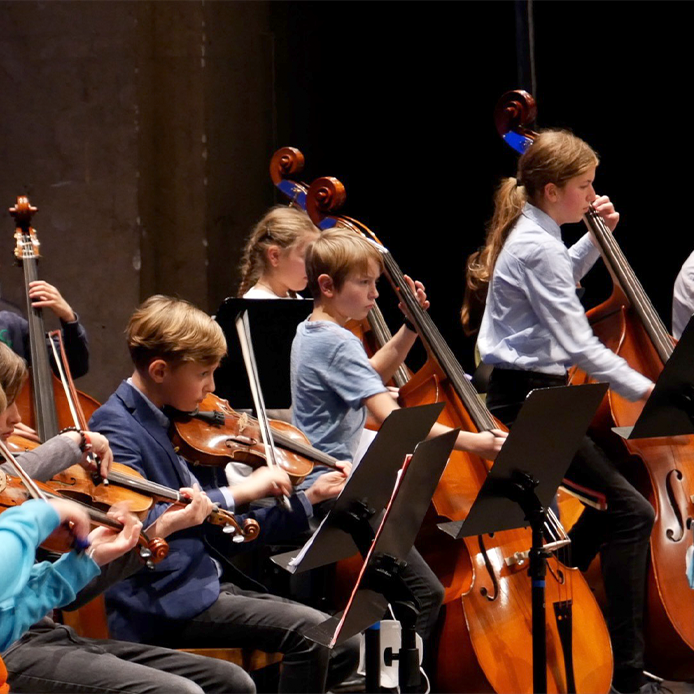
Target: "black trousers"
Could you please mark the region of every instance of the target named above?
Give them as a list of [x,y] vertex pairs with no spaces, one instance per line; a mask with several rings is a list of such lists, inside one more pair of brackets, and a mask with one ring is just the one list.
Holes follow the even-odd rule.
[[[655,517],[653,507],[624,477],[605,453],[593,440],[585,436],[566,475],[571,481],[605,494],[608,508],[602,512],[588,506],[569,534],[572,541],[573,564],[584,571],[599,551],[608,605],[607,621],[612,643],[616,673],[629,670],[643,670],[644,660],[643,615],[646,595],[646,573],[650,535]],[[516,370],[494,369],[487,393],[487,406],[496,417],[509,426],[514,422],[526,396],[532,389],[565,385],[566,378]]]

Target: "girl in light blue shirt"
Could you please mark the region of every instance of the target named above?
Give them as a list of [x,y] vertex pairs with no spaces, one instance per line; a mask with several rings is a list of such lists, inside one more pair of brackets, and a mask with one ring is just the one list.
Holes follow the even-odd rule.
[[[485,247],[470,258],[463,321],[469,329],[475,307],[485,306],[477,341],[482,361],[494,367],[487,392],[487,404],[493,414],[510,426],[531,389],[567,384],[567,369],[574,364],[597,380],[608,382],[615,391],[634,402],[649,395],[654,385],[606,347],[595,337],[576,293],[576,284],[599,257],[588,233],[569,249],[562,243],[561,224],[579,222],[592,205],[612,231],[620,218],[608,198],[597,196],[593,187],[598,157],[586,143],[566,131],[544,131],[519,159],[517,178],[504,179],[496,194],[494,215],[489,226]],[[650,504],[623,476],[609,458],[590,438],[585,437],[566,475],[570,481],[606,495],[607,509],[586,508],[570,532],[574,564],[584,571],[599,551],[608,604],[607,618],[614,654],[613,688],[619,692],[637,692],[652,687],[643,674],[644,655],[643,616],[648,545],[655,514]]]

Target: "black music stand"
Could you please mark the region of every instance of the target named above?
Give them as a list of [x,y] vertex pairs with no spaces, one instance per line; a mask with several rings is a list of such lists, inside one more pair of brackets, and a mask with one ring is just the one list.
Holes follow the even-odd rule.
[[510,433],[465,520],[438,524],[442,530],[457,539],[467,536],[486,534],[530,525],[532,529],[532,543],[529,556],[529,572],[532,588],[533,687],[535,692],[547,692],[545,600],[546,551],[543,547],[543,534],[548,508],[608,387],[603,383],[578,386],[549,388],[530,391]]
[[228,353],[215,373],[216,394],[234,403],[234,409],[253,409],[253,402],[235,325],[236,316],[247,310],[254,330],[252,334],[261,387],[267,408],[272,409],[287,409],[291,404],[290,371],[290,358],[292,341],[296,333],[297,325],[308,317],[314,304],[309,300],[272,299],[265,300],[252,299],[227,298],[220,306],[215,318],[224,332],[228,347]]
[[[355,466],[347,483],[330,511],[325,517],[317,530],[302,549],[273,556],[271,560],[291,573],[299,573],[335,562],[355,554],[363,549],[365,554],[369,548],[382,513],[390,497],[398,472],[406,456],[412,452],[420,441],[424,440],[443,409],[444,405],[441,403],[394,410],[384,421],[378,433],[360,462]],[[370,524],[369,529],[361,528],[367,537],[363,541],[359,535],[353,537],[354,526],[360,526],[361,518]]]
[[656,382],[655,387],[633,427],[614,427],[613,431],[626,439],[634,439],[694,434],[694,320],[690,319],[679,341],[665,365]]
[[[305,636],[330,648],[336,646],[381,620],[389,603],[401,627],[401,646],[398,654],[386,653],[386,658],[398,661],[399,682],[401,692],[419,692],[420,676],[415,626],[419,612],[416,600],[400,574],[406,563],[406,556],[412,547],[439,480],[455,443],[458,429],[418,444],[413,455],[405,461],[375,536],[366,520],[362,520],[361,533],[356,524],[353,531],[364,554],[365,560],[347,606],[344,611],[305,632]],[[367,691],[378,691],[378,673],[373,677],[367,669]],[[365,542],[370,533],[372,538]]]

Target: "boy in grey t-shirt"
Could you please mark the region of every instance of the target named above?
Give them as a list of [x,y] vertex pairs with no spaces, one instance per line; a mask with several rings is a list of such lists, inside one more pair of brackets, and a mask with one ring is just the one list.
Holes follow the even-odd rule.
[[[291,378],[294,423],[304,432],[315,447],[340,459],[352,460],[368,412],[380,423],[398,406],[384,385],[403,361],[418,336],[407,323],[370,359],[359,340],[344,327],[349,319],[363,320],[374,305],[378,294],[376,283],[383,269],[381,255],[373,245],[353,232],[345,230],[331,230],[325,232],[308,247],[306,257],[307,284],[314,298],[314,309],[308,320],[299,325],[292,347]],[[409,553],[406,581],[414,593],[420,608],[417,630],[426,642],[434,627],[444,595],[443,586],[415,549]],[[459,432],[456,448],[477,453],[492,460],[503,443],[505,433],[496,431],[480,433]],[[409,281],[421,306],[425,309],[429,306],[422,283]],[[435,424],[430,435],[438,435],[450,430],[442,425]]]

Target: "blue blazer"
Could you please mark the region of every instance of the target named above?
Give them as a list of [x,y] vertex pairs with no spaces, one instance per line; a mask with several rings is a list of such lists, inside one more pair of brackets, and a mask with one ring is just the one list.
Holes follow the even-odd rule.
[[[160,628],[166,628],[156,617],[181,620],[189,619],[201,613],[216,601],[220,588],[217,566],[212,559],[204,533],[222,533],[207,523],[175,533],[168,538],[169,555],[152,570],[144,568],[129,578],[115,585],[106,592],[106,605],[109,612],[109,628],[113,638],[142,642],[154,639]],[[108,437],[116,461],[132,467],[149,480],[174,489],[191,486],[191,473],[177,455],[166,431],[157,420],[150,406],[136,389],[124,381],[106,403],[95,412],[90,421],[90,428]],[[303,505],[294,495],[291,499],[293,512],[288,512],[279,507],[262,508],[238,519],[253,517],[258,520],[261,530],[253,545],[265,542],[286,542],[308,529],[308,520]],[[210,487],[205,489],[213,501],[225,508],[224,496],[216,487]],[[152,522],[169,506],[159,502],[149,514],[146,525]],[[231,554],[243,546],[229,541],[224,545]],[[219,547],[219,538],[215,537],[215,546]]]

